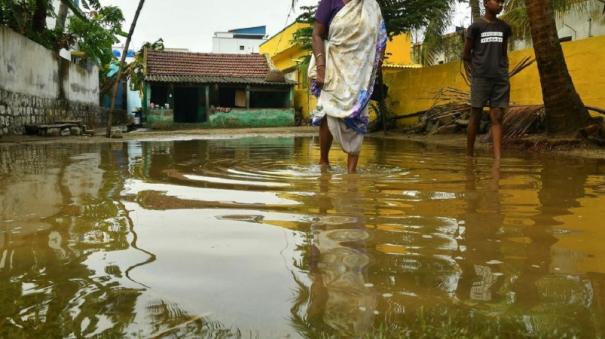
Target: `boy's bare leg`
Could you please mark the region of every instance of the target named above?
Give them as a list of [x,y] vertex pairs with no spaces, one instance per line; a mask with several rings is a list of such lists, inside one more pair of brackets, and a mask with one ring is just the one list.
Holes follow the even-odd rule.
[[347,169],[349,174],[351,174],[356,173],[357,164],[358,164],[359,155],[357,153],[356,155],[348,154],[347,163]]
[[320,127],[319,135],[320,143],[320,160],[319,164],[323,167],[329,167],[329,154],[331,146],[333,141],[333,137],[329,130],[327,121],[327,117],[325,117],[321,120]]
[[474,155],[474,148],[476,137],[478,131],[481,118],[482,108],[471,108],[471,114],[468,127],[467,128],[467,155],[473,157]]
[[502,130],[502,126],[503,114],[504,110],[501,108],[491,108],[490,112],[491,124],[491,129],[493,141],[494,160],[499,161],[501,158]]

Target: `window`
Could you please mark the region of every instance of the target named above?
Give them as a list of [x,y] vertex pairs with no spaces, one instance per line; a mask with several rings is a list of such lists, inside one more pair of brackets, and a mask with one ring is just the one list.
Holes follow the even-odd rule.
[[239,49],[240,47],[240,51],[242,51],[246,48],[242,45],[240,45]]
[[562,37],[558,40],[561,42],[567,42],[572,41],[572,36],[564,36],[566,37]]

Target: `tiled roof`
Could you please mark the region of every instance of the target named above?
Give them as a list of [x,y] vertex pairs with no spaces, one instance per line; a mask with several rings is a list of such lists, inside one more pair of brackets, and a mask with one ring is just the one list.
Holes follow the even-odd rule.
[[225,83],[266,83],[265,79],[270,69],[265,56],[258,54],[232,54],[198,53],[163,51],[151,51],[147,51],[147,66],[145,80],[150,81],[168,82]]

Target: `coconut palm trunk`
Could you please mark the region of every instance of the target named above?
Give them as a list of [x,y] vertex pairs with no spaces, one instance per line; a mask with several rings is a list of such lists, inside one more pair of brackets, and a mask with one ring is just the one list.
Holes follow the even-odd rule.
[[[67,102],[66,99],[66,95],[63,83],[64,81],[68,66],[60,55],[60,50],[65,47],[60,44],[57,44],[54,51],[57,59],[58,65],[58,72],[59,94],[58,98],[62,105],[66,106]],[[68,7],[63,0],[61,1],[58,13],[56,19],[56,24],[54,29],[58,37],[64,34],[67,19],[68,11]],[[68,107],[63,107],[66,109]]]
[[111,104],[109,111],[108,110],[106,137],[111,137],[112,123],[113,116],[113,112],[115,108],[115,103],[119,85],[124,67],[125,61],[131,40],[133,34],[141,11],[144,4],[145,0],[140,0],[132,23],[129,32],[127,36],[126,42],[121,56],[121,60],[118,66],[119,68],[116,77],[115,83],[113,89]]
[[59,11],[57,15],[56,22],[55,30],[60,33],[64,32],[67,19],[68,11],[68,7],[63,0],[60,3]]
[[471,14],[473,22],[476,22],[479,18],[480,20],[481,14],[480,3],[482,3],[482,0],[469,0],[469,4],[471,9]]
[[571,135],[590,123],[590,116],[576,90],[568,70],[563,52],[558,36],[551,0],[525,0],[530,24],[532,38],[540,77],[546,116],[547,134],[552,135]]
[[35,33],[42,34],[46,29],[46,20],[48,12],[49,5],[48,0],[35,0],[35,9],[33,14],[32,23],[32,28]]

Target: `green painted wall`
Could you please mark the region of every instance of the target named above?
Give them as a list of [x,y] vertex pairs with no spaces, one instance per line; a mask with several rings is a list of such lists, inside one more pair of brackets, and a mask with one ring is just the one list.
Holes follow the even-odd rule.
[[283,108],[285,109],[235,109],[228,113],[218,112],[209,116],[208,123],[209,127],[214,128],[226,128],[259,127],[273,127],[294,126],[294,109]]
[[142,103],[142,107],[145,112],[148,110],[148,105],[149,99],[151,95],[151,88],[149,84],[147,83],[145,83],[144,88],[143,99]]
[[160,109],[149,109],[146,114],[146,126],[150,128],[163,127],[171,126],[174,122],[174,114],[172,110]]

